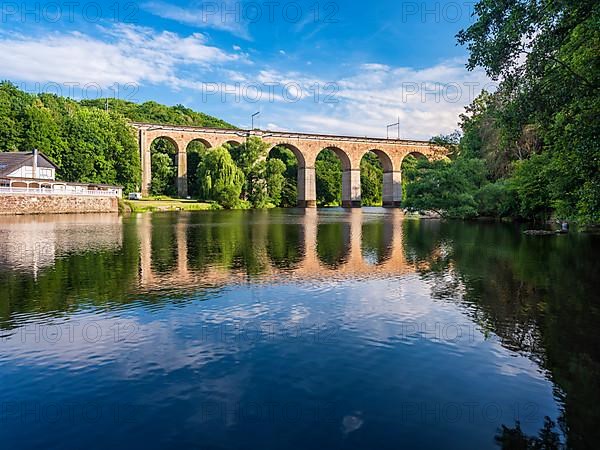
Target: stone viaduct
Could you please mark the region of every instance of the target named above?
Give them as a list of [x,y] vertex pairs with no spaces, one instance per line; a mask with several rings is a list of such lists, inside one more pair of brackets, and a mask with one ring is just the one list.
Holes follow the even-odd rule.
[[226,144],[241,145],[249,136],[255,136],[270,144],[272,148],[279,146],[287,148],[294,153],[298,161],[298,207],[316,207],[316,183],[315,164],[318,154],[325,149],[332,149],[341,161],[343,173],[342,180],[342,207],[361,207],[360,161],[367,152],[372,152],[378,156],[383,168],[383,205],[387,207],[399,206],[402,198],[401,169],[403,159],[410,154],[423,156],[429,159],[440,159],[446,156],[448,150],[425,141],[418,141],[299,133],[255,130],[242,130],[132,123],[137,130],[142,164],[142,193],[146,195],[149,191],[151,179],[151,146],[154,140],[161,138],[169,140],[176,147],[177,181],[178,194],[183,197],[187,196],[187,147],[193,141],[201,141],[208,149]]

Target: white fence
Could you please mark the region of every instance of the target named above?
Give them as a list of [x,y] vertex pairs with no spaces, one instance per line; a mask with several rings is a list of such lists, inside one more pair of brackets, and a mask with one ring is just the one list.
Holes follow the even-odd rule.
[[6,194],[27,195],[51,195],[74,196],[83,196],[106,197],[121,197],[121,192],[115,189],[99,190],[80,190],[62,189],[40,188],[7,187],[0,187],[0,195]]

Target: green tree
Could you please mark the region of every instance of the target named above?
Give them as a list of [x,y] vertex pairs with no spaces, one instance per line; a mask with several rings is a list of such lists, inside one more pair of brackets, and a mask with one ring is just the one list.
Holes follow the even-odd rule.
[[154,195],[164,195],[173,196],[177,195],[177,169],[175,163],[175,158],[177,158],[177,149],[175,143],[166,138],[159,138],[154,140],[151,146],[151,159],[152,169],[151,192]]
[[187,173],[188,188],[188,192],[191,197],[198,197],[199,195],[197,178],[197,174],[196,170],[203,154],[205,154],[207,150],[205,145],[201,142],[197,140],[193,140],[188,146],[186,151],[188,174]]
[[277,159],[283,162],[285,166],[285,171],[283,175],[285,179],[284,185],[282,189],[280,202],[275,205],[282,207],[295,207],[297,204],[297,197],[298,160],[292,151],[284,147],[277,146],[271,151],[268,158],[271,159]]
[[519,203],[519,212],[523,217],[544,220],[549,219],[551,202],[548,188],[549,182],[549,174],[550,156],[547,152],[539,155],[535,155],[527,160],[517,162],[515,165],[515,170],[513,175],[509,182],[512,188],[517,195]]
[[[512,0],[504,1],[480,0],[475,7],[477,20],[469,27],[458,34],[459,43],[466,44],[470,52],[468,68],[483,67],[491,78],[500,80],[497,91],[492,94],[485,93],[471,105],[462,121],[463,137],[460,148],[474,157],[486,159],[491,179],[511,178],[510,184],[519,190],[519,199],[526,202],[518,209],[529,218],[547,216],[553,211],[559,216],[585,224],[600,222],[600,128],[596,119],[600,114],[600,5],[594,0],[551,0],[543,2]],[[526,171],[534,167],[542,172]],[[545,186],[541,188],[543,174]]]
[[17,151],[21,149],[24,131],[24,119],[26,108],[32,104],[33,97],[25,93],[9,82],[4,81],[0,83],[0,151]]
[[269,144],[257,137],[249,137],[244,144],[233,147],[228,147],[234,162],[244,173],[245,181],[242,191],[242,197],[246,199],[252,198],[251,202],[256,206],[264,204],[264,200],[266,196],[265,188],[264,173],[265,166],[264,161],[266,158]]
[[133,121],[174,125],[195,126],[221,128],[235,129],[236,127],[220,119],[207,115],[203,113],[194,111],[182,105],[168,106],[152,101],[139,104],[124,100],[118,99],[109,99],[101,98],[99,99],[82,100],[81,105],[88,107],[99,109],[105,109],[107,99],[108,100],[109,110],[119,114]]
[[365,206],[382,206],[383,169],[378,157],[374,153],[370,152],[361,159],[361,192],[362,204]]
[[337,206],[341,205],[342,187],[342,167],[341,162],[332,149],[325,149],[318,154],[315,167],[316,171],[316,185],[317,203],[321,206]]
[[409,175],[405,205],[408,209],[418,211],[434,211],[445,217],[456,218],[467,218],[476,216],[478,212],[478,206],[474,196],[485,182],[485,168],[482,160],[470,159],[459,159],[453,162],[449,162],[441,160],[430,162],[425,159],[419,159],[415,171]]
[[202,198],[206,200],[212,200],[217,202],[226,208],[233,208],[237,207],[240,201],[240,196],[244,182],[244,172],[236,165],[227,149],[223,147],[219,147],[206,152],[201,158],[197,170],[197,176],[199,187],[199,192]]
[[57,165],[61,165],[61,157],[66,150],[66,145],[63,139],[59,125],[55,120],[50,110],[42,105],[40,101],[35,101],[33,104],[26,108],[24,117],[25,129],[23,136],[23,142],[21,150],[30,151],[37,149],[42,152],[52,160]]
[[272,204],[276,206],[280,206],[282,199],[282,195],[286,181],[284,174],[286,171],[286,166],[284,162],[275,158],[270,158],[266,164],[266,181],[269,199]]
[[173,182],[176,172],[172,159],[169,155],[161,152],[153,152],[151,155],[152,177],[151,182],[151,193],[154,195],[163,195],[173,190]]

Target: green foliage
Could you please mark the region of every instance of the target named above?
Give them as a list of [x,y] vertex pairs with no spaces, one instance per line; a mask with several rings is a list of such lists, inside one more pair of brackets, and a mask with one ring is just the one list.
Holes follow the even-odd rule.
[[413,155],[409,154],[403,159],[401,167],[402,179],[401,177],[402,189],[402,204],[405,205],[407,198],[408,186],[409,182],[414,182],[417,178],[417,165],[419,160]]
[[272,206],[268,193],[268,189],[266,177],[266,160],[260,160],[254,164],[250,172],[246,178],[246,199],[253,208],[266,208]]
[[407,174],[408,180],[405,205],[409,210],[421,211],[432,210],[445,217],[454,218],[469,218],[478,215],[478,205],[475,198],[480,188],[485,182],[485,169],[483,161],[474,159],[459,159],[453,162],[441,161],[430,162],[425,159],[419,159],[414,170]]
[[174,161],[177,156],[177,149],[174,143],[165,138],[158,138],[152,143],[151,150],[151,170],[152,174],[151,185],[151,194],[157,196],[165,195],[168,196],[173,196],[177,195],[176,183],[177,169]]
[[545,220],[549,218],[551,200],[549,190],[550,155],[547,153],[536,155],[527,160],[516,162],[513,177],[509,181],[510,185],[517,195],[519,206],[519,213],[523,217]]
[[21,150],[24,136],[24,122],[25,112],[32,102],[32,97],[25,93],[9,82],[0,82],[0,150],[5,151],[16,151]]
[[271,203],[275,205],[281,205],[282,195],[286,180],[284,174],[286,171],[286,166],[284,162],[275,158],[270,158],[266,164],[266,182],[268,195]]
[[75,101],[49,94],[32,95],[21,91],[9,82],[1,82],[0,87],[0,151],[30,151],[37,148],[52,160],[59,168],[57,176],[66,181],[76,181],[122,185],[126,192],[137,190],[139,186],[141,175],[139,152],[135,135],[125,118],[116,112],[107,113],[99,109],[83,107]]
[[230,153],[237,166],[244,172],[245,176],[248,176],[253,170],[258,161],[266,159],[269,144],[256,137],[249,137],[245,143],[239,146],[230,147]]
[[[194,126],[235,129],[236,127],[226,122],[211,116],[187,108],[182,105],[168,106],[152,101],[139,104],[124,100],[118,99],[108,99],[109,110],[120,114],[135,122],[159,123],[163,124],[189,126]],[[105,109],[106,99],[93,99],[89,100],[82,100],[80,105],[100,109]]]
[[515,197],[515,193],[511,184],[504,180],[485,184],[476,192],[475,197],[477,204],[478,215],[485,217],[501,218],[506,217],[515,217],[519,215],[518,207],[518,203]]
[[362,204],[365,206],[382,206],[382,191],[383,169],[378,157],[373,153],[369,152],[361,159],[361,192]]
[[197,172],[196,170],[202,156],[206,153],[207,149],[203,143],[197,140],[193,140],[187,147],[187,165],[188,171],[187,175],[188,185],[188,192],[191,197],[196,198],[199,196],[197,177]]
[[600,5],[594,0],[575,0],[536,2],[480,0],[475,7],[477,21],[457,35],[459,42],[467,45],[470,52],[468,68],[483,67],[490,76],[501,81],[495,94],[483,93],[467,110],[461,118],[462,137],[459,148],[461,156],[485,159],[489,176],[492,180],[507,179],[507,184],[516,190],[520,205],[513,209],[526,218],[544,218],[553,213],[562,218],[585,224],[599,223],[600,219],[600,128],[597,118],[600,114]]
[[292,151],[284,147],[275,147],[270,153],[268,159],[276,159],[284,163],[285,171],[283,174],[284,180],[279,202],[274,201],[274,205],[281,207],[295,207],[297,204],[297,188],[298,166],[298,162],[296,157]]
[[126,191],[135,190],[140,181],[140,162],[138,149],[134,134],[124,119],[119,116],[114,116],[100,110],[78,108],[65,118],[61,125],[65,149],[60,155],[60,167],[59,174],[65,181],[74,181],[104,183],[123,185]]
[[153,152],[151,155],[152,177],[151,184],[151,193],[154,195],[160,195],[165,194],[173,188],[176,171],[172,159],[169,155],[161,152]]
[[25,109],[24,123],[25,127],[22,144],[24,149],[37,149],[53,160],[58,166],[62,161],[62,157],[66,150],[66,144],[63,139],[59,125],[53,116],[51,110],[47,108],[40,101],[36,101]]
[[207,152],[201,158],[197,169],[198,189],[201,196],[204,200],[213,200],[217,202],[225,208],[236,208],[239,204],[240,197],[244,181],[244,174],[242,170],[236,166],[228,150],[223,147],[218,147]]
[[337,206],[341,205],[342,168],[341,162],[333,150],[327,149],[318,154],[315,167],[316,171],[316,185],[317,203],[321,206]]
[[244,175],[245,180],[242,190],[242,198],[249,201],[252,206],[256,208],[263,208],[269,206],[270,202],[267,191],[266,172],[266,160],[269,144],[256,137],[250,137],[244,144],[234,147],[229,147],[229,151],[235,164],[240,168]]

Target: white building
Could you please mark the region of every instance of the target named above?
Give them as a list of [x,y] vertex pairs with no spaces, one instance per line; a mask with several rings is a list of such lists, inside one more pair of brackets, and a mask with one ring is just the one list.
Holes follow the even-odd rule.
[[122,187],[93,183],[75,183],[56,180],[56,174],[57,166],[43,154],[35,150],[31,152],[0,152],[0,194],[14,193],[23,194],[47,194],[109,196],[122,197]]

